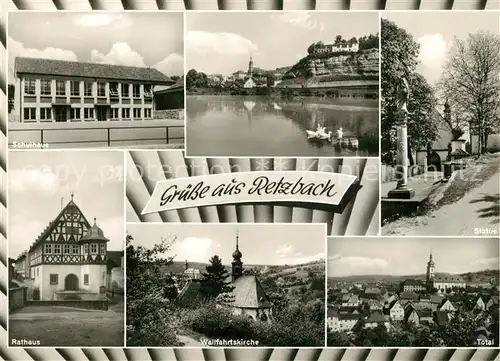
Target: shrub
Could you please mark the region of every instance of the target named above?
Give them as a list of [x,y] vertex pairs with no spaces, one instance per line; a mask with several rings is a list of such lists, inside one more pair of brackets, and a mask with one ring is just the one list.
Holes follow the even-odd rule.
[[143,299],[131,300],[127,300],[127,345],[132,346],[148,346],[152,347],[159,346],[177,346],[181,345],[176,336],[175,330],[177,326],[174,321],[174,315],[170,301],[160,296],[146,295]]

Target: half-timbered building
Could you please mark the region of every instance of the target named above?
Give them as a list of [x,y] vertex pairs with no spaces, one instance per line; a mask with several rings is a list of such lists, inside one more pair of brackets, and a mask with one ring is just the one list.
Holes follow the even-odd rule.
[[95,217],[93,225],[89,223],[80,209],[75,203],[72,196],[71,200],[40,234],[28,251],[29,259],[29,276],[33,281],[33,298],[44,300],[76,298],[77,299],[93,299],[106,292],[107,276],[107,245],[109,241],[105,236],[102,229],[98,227]]

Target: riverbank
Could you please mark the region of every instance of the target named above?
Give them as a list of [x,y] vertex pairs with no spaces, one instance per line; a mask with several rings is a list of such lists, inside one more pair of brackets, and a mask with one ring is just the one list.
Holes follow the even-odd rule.
[[287,99],[297,97],[309,97],[331,99],[341,99],[345,98],[364,99],[368,99],[377,100],[378,105],[378,83],[376,86],[372,85],[347,87],[334,87],[312,88],[307,87],[303,88],[298,87],[294,88],[265,87],[253,88],[238,88],[234,89],[214,88],[193,88],[187,91],[186,95],[211,95],[254,96],[266,96],[278,99]]

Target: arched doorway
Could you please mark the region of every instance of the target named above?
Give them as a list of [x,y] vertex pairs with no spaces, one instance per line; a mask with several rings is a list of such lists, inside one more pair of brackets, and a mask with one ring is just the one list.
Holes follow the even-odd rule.
[[436,151],[432,151],[429,155],[427,161],[428,171],[441,171],[441,159],[439,155]]
[[65,287],[65,291],[77,291],[78,289],[78,278],[76,275],[72,274],[68,274],[65,279],[65,284],[64,282]]

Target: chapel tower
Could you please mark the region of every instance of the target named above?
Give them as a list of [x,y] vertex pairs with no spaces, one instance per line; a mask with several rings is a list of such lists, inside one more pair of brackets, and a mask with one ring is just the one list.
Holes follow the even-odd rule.
[[238,243],[239,239],[239,235],[237,230],[236,237],[236,248],[232,255],[233,259],[232,263],[232,281],[234,282],[237,278],[241,276],[243,272],[242,267],[243,269],[243,264],[241,260],[242,256],[242,254],[239,250],[239,245]]

